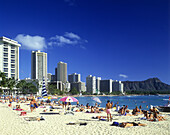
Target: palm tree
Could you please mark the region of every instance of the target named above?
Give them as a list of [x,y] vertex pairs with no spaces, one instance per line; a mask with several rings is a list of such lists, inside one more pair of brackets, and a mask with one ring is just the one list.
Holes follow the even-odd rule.
[[9,95],[10,95],[16,83],[14,79],[13,78],[9,78],[7,81],[7,85],[9,89]]
[[29,83],[28,84],[25,80],[21,80],[16,86],[23,94],[34,93],[38,91],[37,87],[32,83],[35,81],[33,81]]
[[21,80],[21,82],[20,80],[16,86],[19,90],[20,91],[23,93],[26,93],[24,92],[25,90],[26,81],[25,80]]
[[0,72],[0,77],[2,78],[1,83],[1,87],[7,87],[7,79],[4,73],[2,72]]

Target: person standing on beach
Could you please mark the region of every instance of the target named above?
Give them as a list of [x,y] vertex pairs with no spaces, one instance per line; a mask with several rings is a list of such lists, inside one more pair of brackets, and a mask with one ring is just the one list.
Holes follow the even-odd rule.
[[30,109],[32,113],[34,109],[34,103],[33,99],[31,99],[30,104]]
[[110,116],[110,121],[112,121],[111,110],[111,109],[113,105],[114,104],[109,102],[111,101],[108,100],[106,106],[107,119],[109,122],[109,118]]

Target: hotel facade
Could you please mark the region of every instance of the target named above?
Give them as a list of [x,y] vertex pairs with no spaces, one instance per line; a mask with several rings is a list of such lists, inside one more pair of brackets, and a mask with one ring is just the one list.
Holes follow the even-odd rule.
[[43,81],[43,76],[45,80],[47,83],[47,53],[43,52],[42,53],[39,49],[38,51],[32,51],[31,60],[31,78],[34,79],[38,79],[39,81]]
[[8,78],[14,78],[15,80],[19,80],[19,47],[21,47],[21,45],[16,41],[3,36],[4,37],[0,37],[0,71],[5,73],[5,76]]

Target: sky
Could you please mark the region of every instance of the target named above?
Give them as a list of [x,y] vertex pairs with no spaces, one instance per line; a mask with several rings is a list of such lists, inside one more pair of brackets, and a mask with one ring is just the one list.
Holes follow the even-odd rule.
[[61,61],[68,63],[68,74],[77,73],[81,74],[81,79],[85,82],[87,76],[92,75],[106,79],[110,79],[124,81],[141,81],[150,78],[157,77],[162,81],[170,85],[170,6],[170,2],[167,0],[47,0],[0,0],[1,5],[0,12],[0,36],[4,36],[18,41],[22,45],[20,49],[20,79],[31,77],[31,51],[40,50],[46,52],[48,56],[48,73],[54,74],[58,62]]

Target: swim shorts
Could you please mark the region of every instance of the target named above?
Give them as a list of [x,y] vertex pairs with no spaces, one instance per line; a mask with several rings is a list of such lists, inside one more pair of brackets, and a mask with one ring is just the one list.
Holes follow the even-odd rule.
[[111,109],[107,109],[106,112],[107,114],[111,114]]

